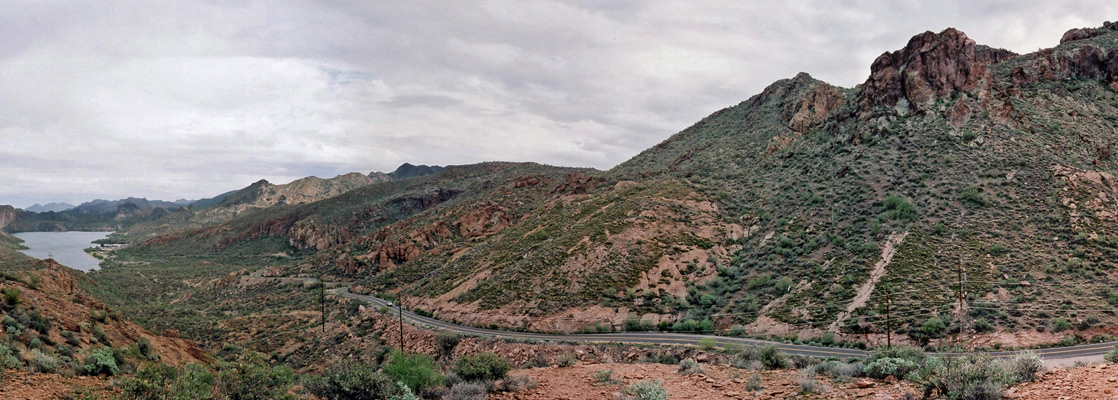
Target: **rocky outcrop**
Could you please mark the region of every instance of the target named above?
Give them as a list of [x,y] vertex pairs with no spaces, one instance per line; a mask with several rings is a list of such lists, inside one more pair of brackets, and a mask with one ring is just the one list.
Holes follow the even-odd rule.
[[1077,231],[1093,232],[1099,229],[1102,224],[1111,225],[1118,222],[1118,180],[1108,172],[1086,170],[1068,166],[1054,165],[1050,169],[1054,178],[1064,183],[1058,195],[1062,204],[1067,207],[1070,221],[1073,229]]
[[0,229],[5,227],[16,219],[17,213],[14,207],[9,205],[0,206]]
[[585,194],[602,184],[606,182],[606,178],[594,177],[580,173],[566,175],[563,181],[550,191],[553,194]]
[[1057,80],[1073,78],[1096,80],[1118,91],[1118,49],[1107,50],[1093,43],[1079,41],[1118,31],[1118,23],[1106,22],[1102,28],[1085,28],[1069,30],[1060,41],[1062,45],[1056,48],[1041,50],[1033,62],[1015,68],[1010,74],[1011,83],[1019,86],[1031,84],[1043,80]]
[[893,52],[887,52],[878,57],[871,66],[871,75],[863,85],[857,100],[858,110],[861,116],[871,116],[875,109],[882,107],[896,109],[902,113],[910,108],[919,112],[928,111],[937,99],[949,98],[956,93],[963,91],[975,91],[991,81],[990,66],[1016,56],[1010,51],[979,46],[962,32],[950,27],[938,34],[929,31],[913,37],[903,49]]
[[486,201],[473,210],[462,215],[455,224],[458,226],[460,235],[466,238],[475,238],[487,236],[497,233],[512,225],[512,217],[505,209],[495,202],[490,201]]
[[841,91],[836,87],[816,80],[806,73],[799,73],[792,81],[793,86],[804,86],[802,95],[796,96],[783,104],[782,109],[782,115],[783,119],[793,131],[802,134],[807,133],[811,127],[825,120],[832,111],[840,107],[844,101],[844,97]]

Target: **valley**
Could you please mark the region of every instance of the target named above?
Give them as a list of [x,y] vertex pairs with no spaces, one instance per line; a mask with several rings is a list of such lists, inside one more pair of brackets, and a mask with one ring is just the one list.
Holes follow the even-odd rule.
[[[190,390],[230,399],[242,386],[262,390],[258,398],[337,398],[347,379],[366,379],[392,398],[471,398],[454,390],[492,392],[494,398],[567,398],[563,386],[592,384],[601,396],[629,395],[644,378],[669,375],[668,390],[756,397],[845,398],[848,393],[924,396],[998,398],[1008,390],[1035,395],[1046,378],[1072,379],[1062,372],[1041,373],[1043,365],[1069,359],[1118,362],[1118,271],[1118,183],[1109,147],[1118,139],[1118,22],[1072,30],[1054,47],[1025,55],[980,45],[957,29],[921,33],[874,61],[865,82],[853,88],[836,87],[804,73],[775,82],[745,102],[724,108],[609,170],[561,167],[528,162],[489,162],[449,166],[403,165],[393,172],[351,173],[327,179],[313,176],[278,185],[264,180],[200,201],[98,200],[57,212],[0,208],[0,287],[5,295],[0,367],[61,375],[130,376],[121,384],[95,383],[92,397],[161,398],[159,393]],[[98,243],[121,244],[87,274],[21,254],[19,234],[87,229],[116,231]],[[1101,377],[1115,376],[1110,366],[1084,370]],[[958,384],[952,371],[980,371]],[[615,379],[601,369],[624,371]]]

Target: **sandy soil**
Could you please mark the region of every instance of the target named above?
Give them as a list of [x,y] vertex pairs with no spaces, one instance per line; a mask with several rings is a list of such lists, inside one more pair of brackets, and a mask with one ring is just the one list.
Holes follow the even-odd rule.
[[99,398],[108,397],[112,393],[107,390],[109,380],[100,378],[81,376],[69,378],[53,374],[42,374],[10,370],[4,372],[5,376],[0,383],[0,399],[11,400],[45,400],[66,399],[79,390],[98,394]]
[[1104,399],[1109,400],[1118,399],[1118,365],[1111,365],[1102,364],[1091,366],[1067,369],[1056,369],[1045,372],[1038,381],[1013,388],[1007,391],[1006,398],[1030,400],[1052,399],[1057,400],[1087,400]]
[[[737,399],[800,398],[799,372],[792,370],[761,372],[763,389],[759,392],[746,391],[745,383],[754,372],[730,367],[703,365],[704,373],[697,375],[682,375],[677,372],[678,366],[659,364],[625,364],[621,363],[599,364],[580,363],[570,368],[548,367],[513,371],[510,375],[525,375],[538,384],[536,388],[516,393],[501,393],[491,396],[495,400],[532,400],[553,399],[576,400],[595,400],[619,398],[626,386],[641,380],[660,380],[672,399]],[[887,384],[882,382],[866,381],[869,387],[860,388],[856,387],[857,380],[843,383],[833,383],[822,380],[828,390],[808,398],[841,399],[894,399],[916,390],[906,383]],[[612,370],[612,376],[617,382],[607,384],[599,383],[594,377],[595,371]]]

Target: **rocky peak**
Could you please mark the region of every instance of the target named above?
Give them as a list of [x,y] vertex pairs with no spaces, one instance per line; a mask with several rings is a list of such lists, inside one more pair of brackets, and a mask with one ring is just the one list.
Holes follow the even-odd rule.
[[872,114],[875,108],[882,107],[895,108],[899,112],[906,112],[910,107],[920,112],[927,111],[936,99],[948,97],[960,91],[973,91],[989,78],[989,66],[1017,55],[1005,49],[994,49],[978,45],[963,32],[953,28],[949,28],[937,34],[930,31],[915,35],[902,50],[882,54],[872,63],[870,76],[864,84],[858,97],[858,112],[863,115]]

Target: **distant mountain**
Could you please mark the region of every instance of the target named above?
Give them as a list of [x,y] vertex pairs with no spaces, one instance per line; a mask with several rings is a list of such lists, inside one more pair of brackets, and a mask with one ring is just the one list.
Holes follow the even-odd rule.
[[74,208],[75,206],[71,204],[67,203],[58,203],[52,202],[44,205],[41,205],[37,203],[25,209],[26,211],[39,213],[44,212],[59,212]]
[[387,175],[394,180],[407,179],[437,173],[445,169],[445,167],[437,166],[418,165],[418,166],[408,163],[404,163],[393,172],[388,174]]

